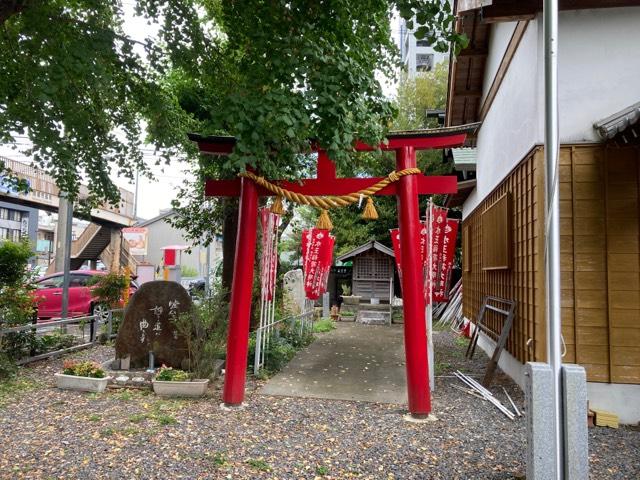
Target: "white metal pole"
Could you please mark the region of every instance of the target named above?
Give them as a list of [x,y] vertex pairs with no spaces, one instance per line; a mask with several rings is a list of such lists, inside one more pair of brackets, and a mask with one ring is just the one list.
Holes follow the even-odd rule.
[[435,375],[434,354],[432,330],[433,298],[433,257],[433,232],[432,228],[433,220],[433,202],[432,197],[429,200],[429,213],[427,216],[428,239],[427,252],[427,262],[428,270],[427,275],[429,279],[428,291],[427,320],[428,352],[429,374],[429,380],[431,392],[435,389]]
[[545,89],[545,130],[546,212],[545,258],[546,280],[547,339],[547,356],[554,378],[553,402],[554,406],[554,422],[555,458],[557,478],[564,478],[564,442],[561,401],[562,395],[561,375],[562,351],[561,345],[560,252],[558,166],[559,148],[558,76],[558,0],[544,0],[544,59]]

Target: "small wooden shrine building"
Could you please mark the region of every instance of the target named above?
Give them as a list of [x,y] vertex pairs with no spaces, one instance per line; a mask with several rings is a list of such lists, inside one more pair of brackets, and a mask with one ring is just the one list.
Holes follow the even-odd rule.
[[370,241],[336,258],[336,261],[343,262],[351,260],[353,264],[351,280],[352,295],[361,297],[361,302],[371,302],[372,297],[382,303],[391,303],[394,295],[394,285],[395,267],[393,250],[376,241]]

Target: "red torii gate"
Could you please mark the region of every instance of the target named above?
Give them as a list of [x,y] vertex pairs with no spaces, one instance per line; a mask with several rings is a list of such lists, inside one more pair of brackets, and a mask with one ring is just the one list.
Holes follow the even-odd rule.
[[[409,411],[416,417],[429,415],[431,409],[423,276],[418,234],[419,215],[418,194],[448,194],[457,192],[456,176],[435,176],[407,175],[390,184],[375,195],[397,195],[402,256],[401,260],[404,324],[404,333]],[[229,406],[238,406],[244,400],[250,322],[251,298],[257,231],[258,197],[274,195],[246,177],[229,180],[206,180],[205,196],[240,196],[240,205],[231,296],[223,402]],[[463,126],[396,133],[388,135],[388,143],[379,145],[379,149],[396,151],[396,171],[416,167],[416,150],[450,148],[463,145],[467,134],[476,126]],[[294,182],[282,181],[277,183],[283,188],[298,193],[315,196],[343,195],[367,188],[383,178],[336,178],[336,166],[328,157],[325,151],[320,149],[318,153],[317,178]],[[197,143],[201,153],[217,155],[230,155],[236,142],[234,137],[214,136],[207,137],[191,134],[188,138]],[[354,147],[356,151],[371,151],[376,148],[357,141]]]

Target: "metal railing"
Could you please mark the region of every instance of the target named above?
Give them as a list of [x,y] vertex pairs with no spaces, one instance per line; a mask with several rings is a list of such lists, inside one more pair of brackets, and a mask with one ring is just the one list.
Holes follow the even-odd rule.
[[314,312],[313,305],[313,301],[305,300],[305,307],[302,313],[276,320],[274,318],[263,326],[256,329],[256,342],[254,358],[254,373],[256,376],[265,365],[265,357],[268,351],[272,337],[279,335],[279,330],[276,325],[280,324],[289,323],[292,330],[296,327],[296,322],[299,322],[300,336],[306,331],[312,330],[313,324],[313,316]]
[[27,332],[32,334],[36,337],[42,337],[58,332],[75,337],[73,345],[52,351],[36,354],[32,351],[27,355],[15,361],[17,365],[21,365],[90,347],[96,344],[99,338],[98,331],[103,325],[105,334],[109,340],[115,336],[114,327],[114,314],[121,314],[124,309],[114,309],[109,311],[105,321],[95,315],[60,319],[11,327],[0,329],[0,346],[3,345],[3,338],[9,334]]

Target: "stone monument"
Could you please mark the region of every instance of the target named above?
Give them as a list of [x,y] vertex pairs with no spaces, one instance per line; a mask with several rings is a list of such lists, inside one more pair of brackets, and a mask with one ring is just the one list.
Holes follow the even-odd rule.
[[285,316],[299,315],[299,314],[303,313],[305,306],[305,295],[304,288],[303,273],[301,269],[297,269],[286,272],[283,277],[283,307]]
[[125,310],[123,321],[119,329],[116,341],[116,360],[120,360],[122,365],[128,363],[130,368],[141,368],[149,366],[149,352],[153,352],[155,366],[165,365],[177,368],[181,368],[188,363],[188,352],[186,339],[179,335],[173,322],[180,315],[191,311],[193,306],[192,300],[186,290],[179,283],[166,281],[151,281],[142,285],[132,297]]

